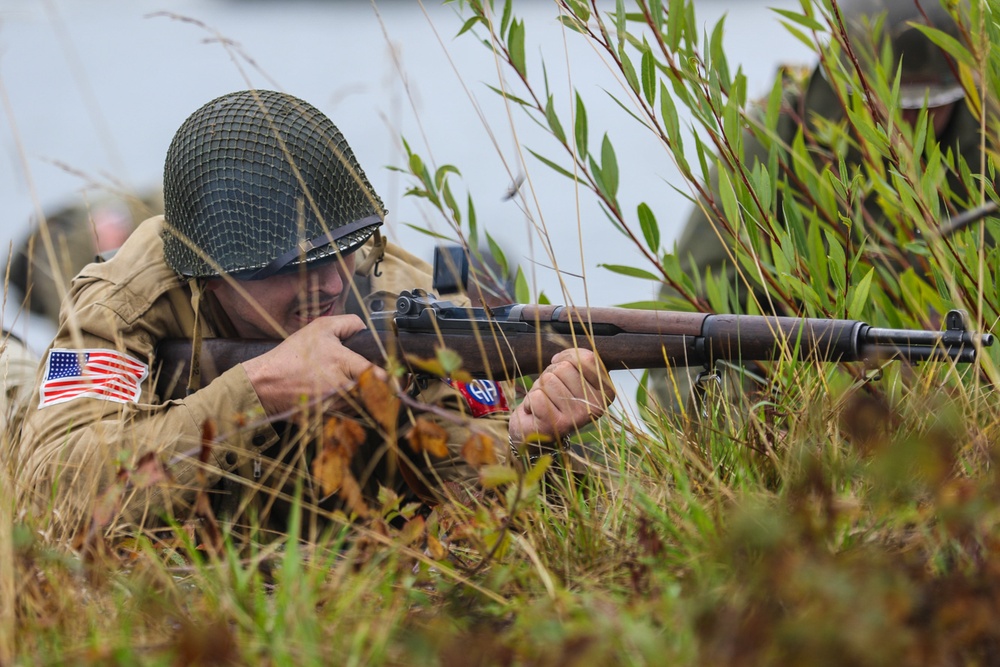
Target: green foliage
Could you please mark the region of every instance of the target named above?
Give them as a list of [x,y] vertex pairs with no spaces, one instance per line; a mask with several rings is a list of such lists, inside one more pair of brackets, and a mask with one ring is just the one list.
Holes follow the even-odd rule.
[[[671,393],[640,388],[641,425],[620,412],[566,443],[536,443],[512,455],[513,465],[480,467],[481,493],[451,495],[428,514],[386,489],[368,520],[331,516],[326,538],[299,542],[300,499],[286,534],[240,540],[225,526],[220,546],[209,550],[193,524],[175,524],[157,540],[109,541],[109,551],[71,551],[47,539],[47,516],[20,503],[14,457],[0,457],[0,661],[5,664],[901,664],[989,664],[997,654],[1000,577],[996,564],[1000,531],[1000,441],[994,356],[975,366],[887,364],[873,369],[795,359],[795,344],[784,358],[752,367],[725,367],[704,382],[696,404],[675,392],[677,412],[662,409]],[[723,23],[702,32],[693,0],[617,0],[613,10],[597,12],[584,0],[557,2],[568,39],[583,39],[600,51],[623,85],[611,93],[626,122],[639,122],[678,165],[683,189],[717,232],[730,239],[731,266],[699,272],[669,251],[661,223],[675,213],[624,198],[621,186],[642,163],[589,119],[585,89],[549,88],[545,65],[532,60],[532,27],[516,16],[512,0],[459,1],[461,38],[479,40],[507,65],[509,78],[491,87],[548,132],[550,141],[526,149],[541,165],[577,182],[612,226],[634,242],[640,266],[603,265],[607,272],[667,288],[662,301],[633,301],[626,306],[857,318],[882,326],[937,328],[940,313],[962,306],[980,329],[1000,318],[1000,249],[983,242],[1000,233],[998,218],[944,237],[939,220],[994,198],[994,146],[983,143],[987,178],[935,139],[927,113],[911,128],[899,121],[896,73],[883,66],[866,85],[875,95],[853,94],[863,83],[836,57],[838,33],[826,0],[775,14],[797,39],[824,51],[828,79],[844,112],[788,139],[778,131],[794,72],[786,72],[760,104],[748,100],[744,78],[722,51]],[[430,164],[404,141],[411,196],[424,200],[452,239],[480,258],[484,242],[503,282],[513,273],[513,299],[532,300],[528,277],[478,225],[471,195],[460,196],[460,168]],[[967,24],[968,44],[930,35],[956,58],[975,113],[992,129],[1000,72],[996,2],[975,3]],[[452,369],[460,361],[441,353],[438,365]],[[760,144],[760,154],[746,155],[750,139]],[[688,122],[698,131],[681,141]]]

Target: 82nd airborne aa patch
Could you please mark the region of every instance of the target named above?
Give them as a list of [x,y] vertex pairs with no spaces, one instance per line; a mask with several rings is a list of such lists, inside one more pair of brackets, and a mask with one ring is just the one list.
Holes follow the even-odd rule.
[[467,383],[448,380],[449,384],[461,393],[474,417],[479,418],[494,413],[511,411],[501,386],[496,381],[481,379],[477,379]]

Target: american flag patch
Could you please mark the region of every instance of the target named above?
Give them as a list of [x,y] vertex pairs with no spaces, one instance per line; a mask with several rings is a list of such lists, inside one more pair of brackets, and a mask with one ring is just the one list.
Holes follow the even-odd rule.
[[113,350],[101,349],[75,350],[63,349],[54,349],[49,352],[41,387],[39,409],[79,398],[88,397],[123,403],[137,402],[141,392],[140,384],[148,376],[148,366],[130,356]]

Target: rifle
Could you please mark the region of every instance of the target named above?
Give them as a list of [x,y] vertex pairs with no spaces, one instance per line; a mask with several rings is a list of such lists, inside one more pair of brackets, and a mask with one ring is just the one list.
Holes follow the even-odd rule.
[[[403,291],[395,301],[395,309],[376,310],[370,314],[370,329],[342,342],[345,346],[377,364],[392,355],[405,363],[435,357],[439,348],[448,347],[461,357],[464,370],[474,376],[507,379],[540,373],[558,351],[572,346],[595,350],[608,370],[662,368],[669,366],[712,367],[716,361],[747,362],[773,360],[788,355],[804,360],[879,363],[889,360],[975,362],[979,348],[993,345],[993,334],[970,332],[964,311],[950,310],[945,319],[945,331],[876,328],[856,320],[695,313],[602,307],[581,308],[553,305],[512,304],[494,308],[461,307],[421,290]],[[204,339],[200,355],[200,376],[205,384],[237,364],[273,349],[279,340]],[[156,352],[160,365],[156,391],[165,399],[183,397],[191,359],[191,340],[174,339],[161,342]]]

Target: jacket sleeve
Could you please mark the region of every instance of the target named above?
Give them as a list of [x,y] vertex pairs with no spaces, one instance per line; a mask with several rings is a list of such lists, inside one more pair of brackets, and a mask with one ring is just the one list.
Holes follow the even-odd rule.
[[[141,394],[135,403],[83,397],[39,408],[41,386],[48,352],[43,361],[20,440],[19,476],[37,508],[50,512],[59,528],[74,532],[94,515],[95,501],[115,482],[119,469],[132,467],[141,456],[153,451],[167,466],[172,482],[145,490],[131,490],[125,495],[123,519],[140,526],[158,518],[166,509],[182,519],[198,488],[198,454],[207,424],[220,441],[213,446],[202,483],[212,485],[222,473],[233,469],[248,457],[277,441],[277,433],[263,418],[264,411],[241,365],[232,368],[205,387],[182,400],[161,402],[155,394],[151,375],[141,383]],[[79,350],[108,349],[126,353],[154,369],[155,326],[141,317],[134,319],[106,304],[107,293],[98,280],[74,289],[75,310],[71,325],[65,317],[52,347]]]

